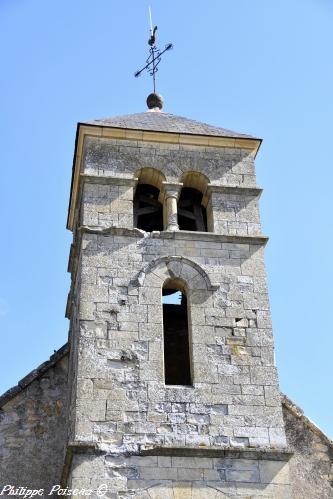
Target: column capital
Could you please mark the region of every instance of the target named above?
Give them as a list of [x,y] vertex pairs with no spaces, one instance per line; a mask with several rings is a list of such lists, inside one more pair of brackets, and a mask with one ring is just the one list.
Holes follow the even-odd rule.
[[180,193],[181,190],[183,186],[183,183],[175,182],[168,182],[164,181],[162,182],[161,193],[161,201],[170,197],[172,197],[178,200]]

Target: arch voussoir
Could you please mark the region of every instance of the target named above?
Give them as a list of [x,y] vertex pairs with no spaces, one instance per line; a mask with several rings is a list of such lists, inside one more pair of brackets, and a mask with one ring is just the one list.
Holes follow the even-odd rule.
[[147,286],[151,285],[156,286],[161,285],[168,279],[180,279],[185,282],[189,289],[215,290],[217,286],[211,282],[210,278],[206,271],[198,264],[190,259],[179,256],[164,256],[150,262],[140,273],[139,276],[138,281],[141,286]]

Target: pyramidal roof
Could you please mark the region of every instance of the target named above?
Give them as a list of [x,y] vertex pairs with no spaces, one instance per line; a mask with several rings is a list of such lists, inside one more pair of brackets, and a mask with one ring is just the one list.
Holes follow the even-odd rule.
[[186,134],[224,137],[235,138],[256,139],[255,137],[204,123],[183,117],[159,111],[147,111],[139,113],[113,117],[95,120],[82,123],[92,125],[108,127],[129,129],[149,131],[155,131]]

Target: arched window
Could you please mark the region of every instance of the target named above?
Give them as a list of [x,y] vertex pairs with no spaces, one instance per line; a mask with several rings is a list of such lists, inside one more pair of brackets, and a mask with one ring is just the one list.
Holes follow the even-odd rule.
[[207,232],[207,219],[206,208],[201,204],[203,196],[201,192],[196,189],[189,187],[183,187],[178,202],[178,224],[180,230],[198,231]]
[[164,175],[156,169],[147,167],[137,171],[135,175],[138,179],[138,183],[134,197],[133,204],[134,226],[145,231],[149,232],[154,230],[159,231],[163,231],[163,206],[159,199],[160,191],[162,183],[165,179]]
[[185,385],[189,386],[192,384],[191,373],[191,367],[189,343],[189,334],[187,304],[187,299],[185,289],[180,285],[173,281],[167,281],[164,286],[162,291],[163,313],[164,339],[164,361],[165,385]]
[[163,231],[163,205],[158,200],[160,189],[148,184],[139,184],[136,190],[133,207],[134,207],[134,226],[145,231],[150,232],[155,230],[158,231]]
[[208,200],[206,195],[209,178],[200,172],[190,171],[183,174],[181,178],[183,185],[178,202],[178,224],[180,230],[198,231],[207,232],[207,214],[206,209]]

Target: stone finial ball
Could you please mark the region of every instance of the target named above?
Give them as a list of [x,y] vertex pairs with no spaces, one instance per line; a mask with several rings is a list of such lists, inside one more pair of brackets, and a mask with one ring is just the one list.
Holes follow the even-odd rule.
[[164,101],[163,102],[163,97],[159,94],[155,93],[151,93],[147,98],[147,105],[149,109],[152,109],[157,108],[162,109]]

